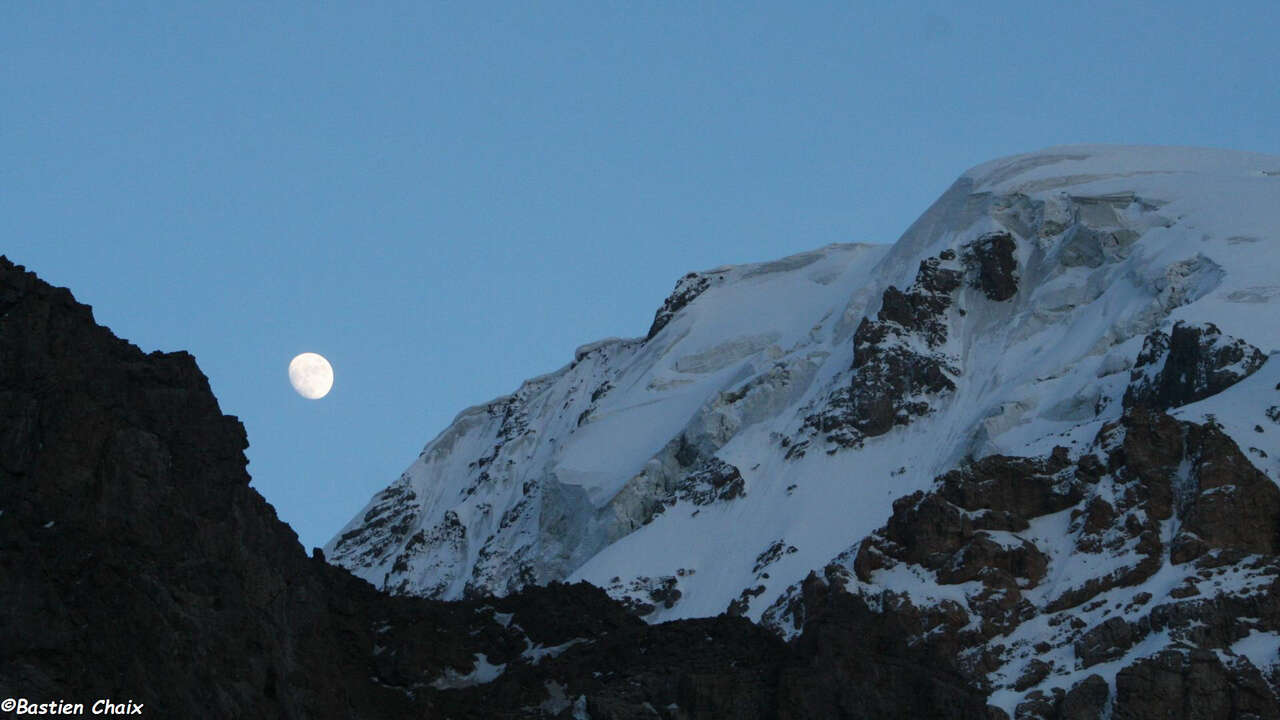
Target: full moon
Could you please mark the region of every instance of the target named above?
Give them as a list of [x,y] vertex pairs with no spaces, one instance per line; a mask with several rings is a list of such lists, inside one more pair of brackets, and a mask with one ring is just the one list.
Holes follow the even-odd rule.
[[295,390],[302,396],[309,399],[319,399],[327,395],[333,385],[334,375],[331,365],[323,356],[315,353],[305,352],[294,357],[288,366],[288,374],[290,382]]

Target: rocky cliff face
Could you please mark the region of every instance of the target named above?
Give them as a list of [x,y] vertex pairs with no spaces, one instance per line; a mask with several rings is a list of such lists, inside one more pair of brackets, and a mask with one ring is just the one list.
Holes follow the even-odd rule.
[[[1268,717],[1280,713],[1275,687],[1280,633],[1280,492],[1217,426],[1181,423],[1168,416],[1141,408],[1104,427],[1087,452],[1073,462],[1064,446],[1037,460],[992,455],[940,477],[934,489],[900,498],[886,524],[825,568],[822,582],[816,576],[796,586],[764,615],[783,632],[807,619],[811,583],[823,582],[859,596],[889,617],[903,618],[908,642],[954,658],[971,685],[991,690],[993,702],[1020,718],[1099,717],[1108,709],[1117,717]],[[1143,684],[1172,686],[1156,694],[1133,690]],[[1168,672],[1198,676],[1169,679]]]

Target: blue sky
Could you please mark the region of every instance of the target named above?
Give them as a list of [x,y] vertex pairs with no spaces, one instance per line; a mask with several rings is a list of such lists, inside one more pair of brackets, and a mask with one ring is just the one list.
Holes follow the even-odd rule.
[[[514,390],[522,379],[565,365],[577,346],[603,337],[642,335],[677,278],[692,269],[770,259],[834,242],[891,242],[963,169],[998,156],[1075,142],[1199,145],[1280,153],[1280,97],[1273,78],[1280,59],[1280,3],[1197,3],[949,3],[114,3],[8,2],[0,12],[0,251],[94,306],[97,319],[148,351],[187,349],[197,356],[225,410],[247,424],[252,482],[311,547],[325,542],[464,408]],[[329,357],[338,378],[324,400],[305,401],[288,387],[286,363],[302,350]]]

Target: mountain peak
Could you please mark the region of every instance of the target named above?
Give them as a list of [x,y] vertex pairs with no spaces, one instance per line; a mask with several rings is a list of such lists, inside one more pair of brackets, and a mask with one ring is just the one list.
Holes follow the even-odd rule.
[[[1211,423],[1273,484],[1280,478],[1280,397],[1271,356],[1280,349],[1275,228],[1280,226],[1280,158],[1221,150],[1087,145],[1059,147],[987,162],[964,173],[893,245],[834,245],[772,262],[721,267],[684,276],[658,310],[646,337],[581,347],[571,365],[455,421],[324,549],[331,559],[390,592],[456,598],[566,578],[596,583],[650,621],[730,612],[786,630],[785,611],[811,572],[833,566],[851,572],[861,544],[902,511],[900,502],[932,491],[943,476],[982,458],[1047,458],[1081,467],[1107,453],[1108,432],[1140,410],[1172,413],[1178,422]],[[910,564],[874,570],[858,593],[895,587]],[[1053,592],[1069,590],[1069,579],[1053,574],[1068,559],[1045,555]],[[1050,542],[1044,538],[992,536],[992,543]],[[931,596],[977,604],[960,591]]]
[[1038,151],[1003,157],[980,164],[963,173],[962,177],[971,180],[978,191],[1003,192],[1022,188],[1038,190],[1061,183],[1061,187],[1104,179],[1173,173],[1215,176],[1268,177],[1280,169],[1280,157],[1225,149],[1146,145],[1079,144],[1048,147]]

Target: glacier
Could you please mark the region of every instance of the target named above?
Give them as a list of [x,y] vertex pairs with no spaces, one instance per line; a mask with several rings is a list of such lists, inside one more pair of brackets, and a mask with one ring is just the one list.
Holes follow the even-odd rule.
[[[525,381],[514,393],[465,410],[323,548],[327,558],[388,592],[450,599],[508,592],[557,580],[587,580],[653,621],[731,613],[766,621],[808,575],[851,553],[893,514],[895,501],[933,486],[937,476],[988,456],[1037,457],[1062,446],[1075,461],[1104,427],[1122,417],[1127,397],[1183,382],[1142,358],[1168,356],[1176,338],[1193,333],[1222,361],[1197,373],[1231,387],[1171,409],[1182,420],[1217,423],[1273,482],[1280,481],[1280,408],[1271,424],[1276,351],[1280,351],[1280,157],[1212,149],[1088,145],[1060,147],[989,162],[965,172],[894,244],[836,244],[771,262],[717,267],[681,277],[645,336],[584,344],[560,370]],[[900,568],[876,573],[883,585],[913,586]],[[1250,652],[1272,640],[1246,642]]]

